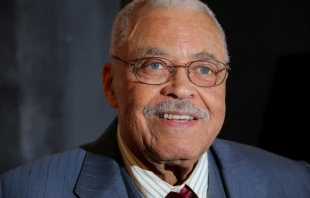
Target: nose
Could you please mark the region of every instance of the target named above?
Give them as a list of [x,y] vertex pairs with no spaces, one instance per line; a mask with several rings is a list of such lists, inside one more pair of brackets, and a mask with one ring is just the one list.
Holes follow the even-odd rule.
[[196,89],[195,85],[191,82],[188,76],[187,68],[185,67],[175,67],[175,71],[173,75],[170,80],[166,83],[161,92],[163,95],[174,98],[175,99],[181,99],[179,100],[193,98],[196,94]]

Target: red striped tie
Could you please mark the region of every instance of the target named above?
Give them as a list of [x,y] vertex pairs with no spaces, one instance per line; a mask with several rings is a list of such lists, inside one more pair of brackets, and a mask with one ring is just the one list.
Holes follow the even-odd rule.
[[194,192],[186,185],[185,185],[183,189],[179,192],[181,193],[174,192],[170,191],[172,192],[169,192],[165,198],[195,198],[196,196]]

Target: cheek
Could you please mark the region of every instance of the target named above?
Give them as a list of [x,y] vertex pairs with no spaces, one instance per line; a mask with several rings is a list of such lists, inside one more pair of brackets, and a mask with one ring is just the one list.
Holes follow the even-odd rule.
[[138,83],[130,83],[124,88],[127,89],[128,89],[128,99],[132,100],[136,105],[143,106],[143,107],[153,101],[154,103],[154,99],[159,96],[160,92],[161,91],[157,90],[155,86]]
[[208,127],[202,127],[204,128],[208,128],[208,134],[209,135],[205,136],[206,140],[208,143],[205,145],[211,145],[213,140],[214,140],[220,131],[222,127],[224,122],[226,109],[225,100],[225,87],[216,87],[220,89],[212,89],[214,88],[204,90],[201,92],[201,97],[204,104],[209,111],[210,113],[210,119],[208,123]]
[[159,96],[160,91],[156,89],[156,87],[149,85],[142,84],[139,82],[126,81],[121,88],[118,95],[119,109],[123,112],[127,114],[129,113],[131,114],[135,114],[135,116],[143,116],[143,110],[146,106],[155,101]]
[[154,102],[154,98],[156,98],[156,92],[152,86],[139,83],[132,82],[124,86],[123,89],[124,93],[120,100],[122,100],[119,106],[118,111],[118,116],[121,122],[118,123],[123,123],[123,131],[127,131],[123,136],[127,144],[131,149],[136,150],[133,148],[140,148],[139,150],[144,147],[145,142],[150,142],[152,135],[149,129],[149,123],[145,118],[143,112],[144,108],[151,103]]
[[201,97],[204,104],[210,112],[211,119],[217,118],[222,119],[224,118],[225,114],[226,107],[225,102],[225,87],[216,87],[215,89],[211,88],[207,89],[205,89],[201,92],[200,93],[200,97]]

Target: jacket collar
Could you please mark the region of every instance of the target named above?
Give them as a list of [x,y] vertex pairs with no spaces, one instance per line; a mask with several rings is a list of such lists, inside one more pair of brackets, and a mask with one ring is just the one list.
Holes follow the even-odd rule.
[[267,197],[267,176],[261,169],[257,164],[260,162],[254,160],[253,155],[255,155],[255,152],[249,152],[252,148],[249,146],[245,146],[238,143],[231,142],[226,140],[216,139],[213,143],[211,147],[210,151],[213,155],[215,162],[215,166],[218,167],[219,173],[221,176],[223,182],[223,186],[228,197],[240,197],[252,198],[256,197],[265,198]]
[[117,146],[116,135],[117,119],[114,120],[102,135],[96,141],[80,146],[83,149],[87,151],[82,167],[82,168],[75,187],[74,192],[76,195],[82,198],[94,197],[95,198],[111,196],[113,193],[117,195],[112,197],[128,197],[126,190],[126,187],[123,180],[121,171],[120,166],[123,166],[121,159],[120,153]]
[[208,183],[209,181],[208,188],[208,197],[215,198],[226,198],[226,194],[225,191],[221,177],[220,172],[217,165],[212,153],[211,150],[208,150],[208,166],[209,174]]
[[74,193],[78,196],[82,198],[95,197],[93,198],[106,197],[127,197],[126,187],[123,181],[121,174],[119,165],[112,159],[107,157],[97,155],[87,151],[83,165],[74,190]]

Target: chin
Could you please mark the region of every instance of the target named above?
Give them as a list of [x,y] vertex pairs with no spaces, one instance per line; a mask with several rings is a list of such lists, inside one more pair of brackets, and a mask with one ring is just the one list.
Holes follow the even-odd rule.
[[160,163],[174,163],[180,161],[185,161],[190,160],[190,161],[194,160],[198,160],[200,157],[201,153],[194,153],[192,149],[184,150],[179,149],[181,148],[176,147],[170,148],[172,147],[164,149],[160,148],[157,149],[158,152],[155,151],[153,152],[148,153],[152,159],[159,162]]

